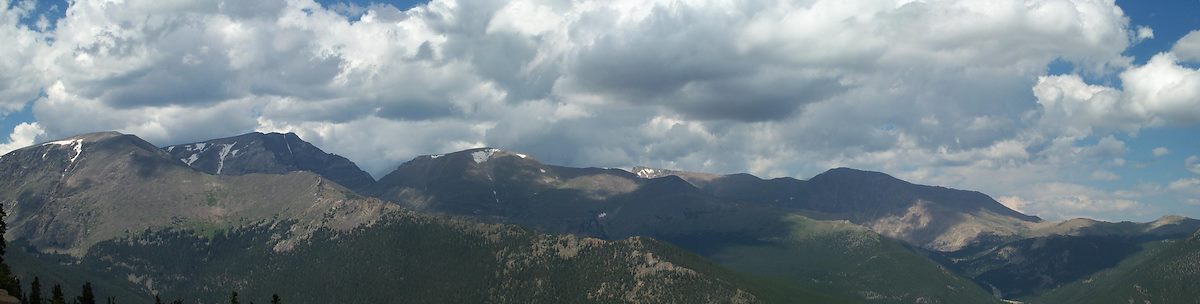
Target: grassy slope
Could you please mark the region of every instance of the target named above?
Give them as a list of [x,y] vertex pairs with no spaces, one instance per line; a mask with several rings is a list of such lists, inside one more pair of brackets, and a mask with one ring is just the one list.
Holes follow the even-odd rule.
[[1145,244],[1141,252],[1123,261],[1111,269],[1100,272],[1088,278],[1071,283],[1049,292],[1043,296],[1027,300],[1031,303],[1144,303],[1195,303],[1196,299],[1200,299],[1200,241],[1194,236],[1190,239],[1171,241],[1158,241]]
[[704,252],[719,263],[736,270],[764,275],[782,282],[847,298],[861,299],[874,303],[912,303],[923,299],[935,303],[989,303],[997,301],[972,282],[958,276],[897,241],[882,237],[860,226],[842,221],[821,221],[792,214],[784,219],[793,228],[786,236],[759,243],[745,243],[714,247],[692,249]]

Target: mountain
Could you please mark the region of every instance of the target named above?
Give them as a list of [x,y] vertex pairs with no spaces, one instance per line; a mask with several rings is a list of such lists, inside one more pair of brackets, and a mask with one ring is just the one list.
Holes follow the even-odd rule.
[[1165,216],[1151,222],[1141,223],[1127,221],[1117,222],[1108,222],[1082,218],[1073,219],[1057,223],[1049,223],[1037,226],[1029,232],[1030,236],[1062,235],[1067,236],[1119,236],[1150,240],[1181,238],[1185,237],[1200,229],[1200,220],[1179,216]]
[[1200,231],[1184,239],[1155,241],[1146,243],[1138,254],[1124,260],[1113,268],[1097,273],[1054,290],[1042,296],[1030,299],[1030,303],[1193,303],[1200,298]]
[[297,171],[310,171],[350,189],[361,190],[373,183],[374,179],[350,160],[340,156],[324,152],[319,148],[299,138],[296,134],[264,133],[255,132],[237,136],[192,143],[168,146],[163,148],[173,159],[177,159],[191,167],[210,174],[223,175],[241,175],[253,173],[280,174]]
[[1103,270],[1108,269],[1141,252],[1145,245],[1155,241],[1185,238],[1200,229],[1200,220],[1174,216],[1169,216],[1147,223],[1120,222],[1114,223],[1085,219],[1074,219],[1058,223],[1046,223],[1028,233],[1029,238],[1021,239],[993,247],[965,249],[959,252],[943,253],[941,260],[950,267],[990,289],[998,296],[1009,298],[1025,298],[1041,294],[1071,282],[1083,279]]
[[365,193],[419,211],[467,216],[481,220],[517,224],[543,231],[615,239],[633,236],[645,236],[664,240],[714,260],[723,266],[777,279],[778,283],[873,303],[982,303],[997,301],[978,286],[928,259],[918,250],[883,236],[857,224],[835,219],[813,219],[823,216],[772,204],[726,199],[705,190],[701,181],[710,181],[717,176],[636,167],[632,172],[618,169],[574,168],[542,164],[531,156],[493,148],[482,148],[446,154],[421,156],[403,164],[377,182]]
[[870,228],[878,233],[935,251],[955,251],[978,242],[994,242],[998,239],[1011,239],[1027,231],[1029,226],[1041,222],[1039,217],[1025,215],[1010,209],[984,194],[977,192],[913,184],[882,173],[843,168],[835,168],[820,174],[807,181],[790,178],[763,179],[747,174],[736,174],[710,178],[694,183],[708,193],[727,200],[775,206],[785,209],[820,213],[833,218],[844,219]]
[[223,229],[261,219],[277,217],[291,219],[308,231],[327,225],[353,227],[395,206],[376,201],[357,204],[347,204],[345,197],[355,196],[352,192],[310,172],[295,172],[287,174],[259,174],[236,176],[217,176],[200,173],[185,166],[163,151],[135,136],[109,132],[82,135],[15,150],[0,158],[0,198],[9,209],[9,237],[25,240],[42,251],[81,256],[94,244],[154,227],[203,227],[207,229]]
[[218,303],[233,289],[260,300],[275,291],[288,298],[288,303],[348,303],[391,302],[399,296],[414,302],[511,302],[528,303],[593,302],[700,303],[755,303],[780,295],[819,302],[838,301],[803,289],[788,287],[760,287],[744,276],[725,270],[681,249],[649,239],[634,238],[611,241],[536,233],[519,227],[416,213],[380,200],[363,197],[321,176],[307,171],[278,174],[211,175],[190,168],[173,156],[136,137],[112,132],[81,135],[12,151],[0,158],[0,199],[9,210],[9,251],[14,270],[28,282],[33,275],[77,287],[85,280],[95,282],[100,295],[120,295],[129,301],[149,301],[152,294],[184,298],[190,303]]

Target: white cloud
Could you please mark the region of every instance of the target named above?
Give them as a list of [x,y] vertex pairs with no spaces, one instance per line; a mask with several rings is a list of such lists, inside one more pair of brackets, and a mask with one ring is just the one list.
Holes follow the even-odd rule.
[[1091,177],[1093,180],[1112,181],[1120,179],[1118,175],[1110,171],[1102,170],[1097,170],[1092,172]]
[[1172,182],[1167,187],[1171,190],[1177,191],[1194,192],[1200,193],[1200,179],[1194,178],[1188,178],[1184,179],[1180,179]]
[[1177,55],[1181,60],[1188,61],[1200,61],[1200,30],[1193,30],[1176,42],[1171,51]]
[[1150,124],[1173,123],[1192,123],[1200,121],[1200,70],[1186,68],[1179,65],[1174,55],[1167,53],[1154,56],[1146,65],[1129,69],[1120,75],[1123,84],[1131,104],[1128,109],[1148,120]]
[[23,123],[16,125],[9,137],[8,141],[0,144],[0,155],[3,155],[17,149],[32,145],[36,142],[36,138],[44,134],[44,130],[39,127],[37,123]]
[[1066,136],[1078,137],[1115,131],[1134,133],[1143,128],[1172,124],[1188,124],[1200,121],[1200,71],[1180,66],[1172,53],[1154,55],[1145,65],[1132,67],[1120,74],[1125,91],[1111,87],[1086,84],[1079,75],[1042,76],[1034,88],[1034,93],[1043,110],[1041,119],[1042,129]]
[[1185,159],[1185,167],[1187,170],[1200,175],[1200,157],[1193,155]]
[[1137,198],[1135,193],[1123,192],[1108,192],[1078,184],[1064,183],[1047,183],[1034,186],[1027,193],[1020,196],[1002,197],[1002,203],[1021,207],[1027,213],[1036,214],[1051,220],[1060,220],[1081,217],[1105,219],[1118,219],[1127,218],[1131,215],[1145,215],[1152,214],[1157,211],[1157,207],[1140,202]]
[[1136,35],[1135,37],[1136,41],[1142,41],[1154,38],[1154,32],[1150,27],[1146,26],[1138,26],[1136,31]]
[[1153,149],[1152,150],[1152,154],[1156,157],[1158,157],[1166,155],[1170,153],[1170,150],[1166,147],[1157,147]]
[[30,100],[36,97],[42,80],[35,65],[31,64],[43,43],[43,36],[21,24],[21,19],[31,17],[35,3],[34,1],[21,1],[13,3],[8,0],[0,0],[0,40],[5,41],[0,49],[0,118],[10,112],[18,111]]

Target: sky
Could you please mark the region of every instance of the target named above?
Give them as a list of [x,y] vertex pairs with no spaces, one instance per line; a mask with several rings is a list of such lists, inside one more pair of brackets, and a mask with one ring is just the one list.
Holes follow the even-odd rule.
[[1011,208],[1052,220],[1086,217],[1108,220],[1147,221],[1168,214],[1200,217],[1200,1],[1010,0],[979,1],[845,0],[689,0],[337,1],[283,0],[237,1],[185,0],[30,1],[0,0],[0,130],[0,152],[81,133],[116,130],[165,146],[252,132],[293,132],[329,152],[346,156],[378,178],[414,156],[487,146],[519,151],[551,164],[604,167],[644,166],[717,173],[747,172],[763,177],[811,177],[835,166],[881,171],[912,182],[983,191]]

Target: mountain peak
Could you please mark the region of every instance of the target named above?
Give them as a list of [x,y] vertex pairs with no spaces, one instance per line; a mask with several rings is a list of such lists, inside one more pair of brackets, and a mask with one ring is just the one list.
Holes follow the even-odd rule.
[[838,167],[826,171],[811,178],[810,181],[815,182],[829,181],[838,182],[843,182],[853,180],[868,182],[893,182],[908,183],[902,180],[885,173],[873,171],[862,170],[844,167]]
[[677,172],[676,171],[664,169],[660,169],[640,166],[635,166],[629,171],[640,177],[646,179],[650,179],[673,175]]
[[467,157],[475,163],[478,164],[482,164],[499,157],[506,156],[511,156],[523,159],[532,159],[529,155],[492,147],[483,147],[479,148],[475,148],[454,152],[442,154],[437,154],[421,155],[413,160],[426,159],[440,159],[447,156],[458,156]]
[[81,134],[72,136],[49,142],[43,143],[43,145],[65,141],[81,140],[89,142],[97,141],[101,141],[121,136],[126,136],[126,134],[121,133],[114,131],[106,131],[104,132],[98,132]]
[[241,175],[255,173],[280,174],[295,171],[310,171],[351,189],[360,190],[373,183],[374,179],[350,160],[337,155],[328,153],[302,139],[294,133],[270,133],[252,132],[236,136],[186,144],[174,145],[161,148],[174,158],[193,168],[210,174],[223,175]]

